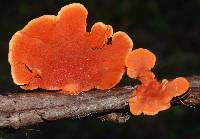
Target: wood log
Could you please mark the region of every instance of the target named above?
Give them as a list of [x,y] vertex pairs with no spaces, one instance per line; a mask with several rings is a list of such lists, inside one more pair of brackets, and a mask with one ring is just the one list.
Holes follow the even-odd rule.
[[[16,129],[39,123],[65,118],[82,118],[84,117],[99,118],[102,120],[111,120],[115,122],[122,123],[126,122],[129,118],[128,107],[128,101],[135,87],[129,86],[121,87],[114,88],[107,90],[93,90],[76,95],[65,95],[59,92],[48,91],[38,92],[16,93],[9,92],[9,95],[0,95],[0,128],[14,128]],[[190,83],[190,88],[186,94],[174,99],[173,103],[177,104],[181,104],[193,106],[200,105],[200,76],[187,77]]]

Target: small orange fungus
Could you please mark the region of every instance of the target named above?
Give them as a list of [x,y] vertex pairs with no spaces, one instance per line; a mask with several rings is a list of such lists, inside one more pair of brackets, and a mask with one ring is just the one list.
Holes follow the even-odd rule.
[[132,51],[129,54],[126,58],[126,65],[128,69],[127,75],[131,77],[131,78],[135,78],[140,80],[141,81],[141,85],[137,85],[139,86],[133,91],[133,94],[129,101],[130,110],[133,115],[139,115],[143,113],[147,115],[154,115],[158,113],[160,111],[168,109],[170,106],[170,102],[173,97],[179,96],[183,94],[187,91],[189,87],[189,83],[185,78],[181,77],[175,79],[171,81],[169,81],[165,79],[160,82],[155,79],[155,76],[153,72],[151,72],[151,68],[153,68],[155,64],[156,60],[154,54],[147,50],[141,48]]
[[[88,12],[84,6],[77,3],[73,3],[62,8],[59,12],[57,16],[51,15],[44,15],[29,22],[22,30],[15,33],[12,38],[9,44],[10,49],[9,52],[9,61],[11,65],[12,75],[14,82],[19,85],[24,89],[32,89],[41,88],[51,90],[62,90],[68,94],[75,94],[95,88],[102,89],[109,89],[119,82],[125,70],[125,57],[132,48],[132,41],[126,33],[120,31],[113,34],[113,30],[111,26],[100,22],[96,23],[92,26],[91,32],[86,32],[86,20]],[[109,38],[113,38],[111,42],[107,42]]]
[[129,77],[134,78],[140,77],[145,75],[146,77],[147,73],[149,76],[153,76],[153,74],[148,72],[154,67],[156,60],[156,58],[154,54],[148,50],[146,49],[140,48],[135,50],[134,50],[127,55],[125,63],[126,63],[127,69],[127,73]]

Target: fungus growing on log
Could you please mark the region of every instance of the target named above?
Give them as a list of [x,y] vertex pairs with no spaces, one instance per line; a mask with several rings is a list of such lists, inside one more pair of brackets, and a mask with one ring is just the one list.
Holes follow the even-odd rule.
[[[88,12],[84,6],[77,3],[73,3],[62,8],[59,12],[57,16],[51,15],[44,15],[29,22],[22,30],[15,33],[9,43],[9,61],[11,65],[11,71],[14,82],[19,85],[24,89],[32,89],[41,88],[49,90],[62,90],[68,94],[75,94],[95,88],[100,89],[109,89],[116,85],[120,80],[125,71],[125,57],[132,48],[133,44],[132,41],[126,33],[120,31],[113,34],[113,30],[110,25],[106,25],[100,22],[96,23],[92,26],[91,32],[86,32],[86,20]],[[107,43],[109,38],[112,38],[112,42]]]
[[134,115],[139,115],[143,113],[147,115],[154,115],[158,113],[160,111],[168,109],[170,106],[170,102],[173,97],[179,96],[183,94],[187,91],[189,87],[189,83],[185,78],[181,77],[175,79],[171,81],[169,81],[165,79],[160,82],[155,79],[155,75],[154,74],[151,70],[154,66],[156,61],[156,58],[153,53],[145,49],[139,48],[141,49],[132,50],[134,51],[130,52],[126,58],[127,73],[129,77],[137,79],[141,81],[141,85],[137,85],[139,86],[133,91],[133,94],[129,100],[129,104],[131,113]]

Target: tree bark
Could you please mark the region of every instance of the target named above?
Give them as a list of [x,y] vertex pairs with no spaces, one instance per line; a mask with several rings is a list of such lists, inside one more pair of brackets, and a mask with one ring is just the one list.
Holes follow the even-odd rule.
[[[39,123],[65,118],[73,118],[94,117],[99,118],[102,120],[111,120],[115,122],[120,123],[126,122],[129,118],[128,109],[128,101],[135,87],[128,86],[123,87],[119,87],[108,90],[93,90],[77,95],[65,95],[61,93],[57,92],[40,92],[22,93],[18,93],[7,95],[0,95],[0,128],[14,128],[16,129]],[[194,105],[200,105],[200,76],[193,76],[188,78],[190,84],[190,88],[188,92],[184,95],[173,100],[173,103],[177,104]]]

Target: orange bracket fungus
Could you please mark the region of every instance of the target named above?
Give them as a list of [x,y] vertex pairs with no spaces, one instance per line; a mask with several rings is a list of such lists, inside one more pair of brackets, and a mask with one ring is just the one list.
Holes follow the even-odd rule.
[[127,73],[130,78],[140,79],[140,81],[144,84],[148,84],[149,81],[153,79],[154,79],[155,76],[153,72],[151,72],[151,70],[154,66],[156,61],[156,57],[153,53],[146,49],[140,48],[135,50],[134,49],[131,53],[130,51],[127,56],[125,61],[127,68]]
[[111,26],[100,22],[94,24],[89,32],[86,31],[86,20],[88,12],[84,6],[77,3],[73,3],[62,8],[59,12],[57,16],[51,15],[44,15],[31,21],[21,30],[15,33],[9,43],[9,62],[11,65],[11,72],[14,82],[22,88],[25,89],[32,89],[41,88],[49,90],[61,90],[67,94],[75,94],[95,88],[104,90],[111,88],[119,82],[127,66],[127,73],[130,78],[141,80],[141,85],[138,85],[129,101],[130,110],[132,114],[139,115],[143,113],[147,115],[155,115],[160,111],[168,109],[172,98],[181,95],[187,91],[189,87],[188,81],[182,77],[177,78],[171,81],[165,79],[160,82],[156,79],[154,74],[151,70],[155,65],[156,57],[153,53],[145,49],[141,48],[131,51],[133,46],[132,41],[126,33],[120,31],[113,34],[113,30]]
[[153,53],[145,49],[139,48],[141,49],[138,49],[134,50],[127,55],[126,59],[127,73],[129,77],[133,78],[138,79],[141,81],[141,85],[137,85],[139,86],[133,91],[133,94],[129,101],[130,110],[133,115],[139,115],[143,113],[147,115],[154,115],[158,113],[160,111],[168,109],[170,106],[170,102],[173,97],[179,96],[186,92],[187,91],[189,87],[189,83],[188,82],[185,78],[181,77],[175,79],[171,81],[169,81],[165,79],[160,82],[155,79],[155,75],[154,74],[151,70],[154,66],[156,61],[156,58]]
[[[100,22],[94,24],[91,29],[91,33],[86,31],[86,20],[88,12],[84,6],[77,3],[73,3],[62,8],[59,12],[57,16],[51,15],[44,15],[29,22],[22,30],[15,33],[9,43],[9,61],[11,65],[11,71],[14,82],[19,85],[24,89],[32,89],[41,88],[51,90],[62,90],[68,94],[75,94],[95,88],[100,89],[109,89],[119,82],[125,70],[125,58],[129,51],[131,51],[133,45],[132,41],[126,33],[120,31],[113,34],[113,30],[111,26]],[[107,43],[109,38],[112,38],[112,42]]]

